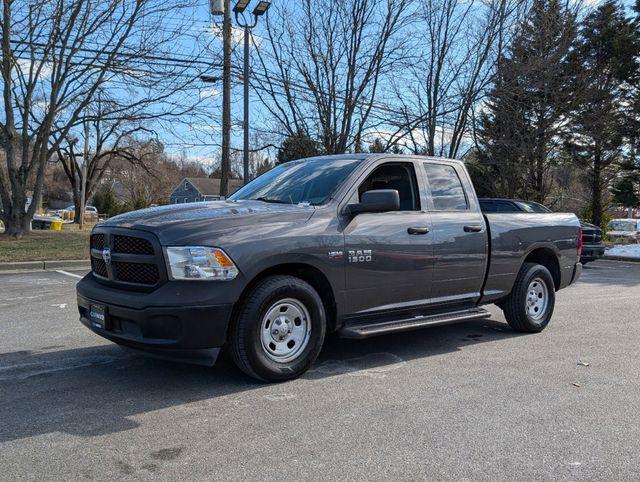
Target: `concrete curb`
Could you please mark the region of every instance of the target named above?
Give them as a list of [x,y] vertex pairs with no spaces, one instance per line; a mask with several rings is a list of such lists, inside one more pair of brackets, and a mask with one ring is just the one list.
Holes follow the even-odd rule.
[[60,261],[44,261],[44,270],[61,269],[81,269],[90,268],[91,265],[89,260],[64,260]]
[[618,261],[631,262],[640,263],[640,258],[633,257],[615,256],[610,256],[606,255],[601,259],[605,260]]
[[90,269],[90,260],[60,260],[58,261],[38,261],[16,262],[4,262],[0,263],[0,272],[40,271],[62,269]]
[[30,261],[26,262],[6,262],[0,263],[0,271],[7,271],[30,270],[44,270],[44,261]]

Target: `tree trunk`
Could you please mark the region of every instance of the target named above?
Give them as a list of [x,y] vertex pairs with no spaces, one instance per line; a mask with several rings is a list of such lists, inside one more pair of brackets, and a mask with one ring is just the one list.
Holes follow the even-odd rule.
[[73,187],[74,214],[74,223],[79,224],[80,220],[81,194],[77,188],[77,185]]
[[598,147],[596,145],[596,150],[594,158],[594,164],[592,184],[592,220],[593,224],[602,228],[602,198],[601,157]]
[[5,228],[5,234],[19,239],[31,231],[31,217],[26,213],[24,209],[20,210],[15,210],[11,209],[6,215],[6,219],[4,220]]

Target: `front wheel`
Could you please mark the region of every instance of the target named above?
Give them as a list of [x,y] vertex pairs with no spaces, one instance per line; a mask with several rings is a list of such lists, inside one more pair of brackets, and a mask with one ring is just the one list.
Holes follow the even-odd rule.
[[313,287],[301,279],[290,276],[273,276],[261,280],[245,297],[241,302],[237,316],[231,327],[229,343],[235,364],[248,375],[263,381],[275,382],[293,379],[305,372],[312,364],[319,354],[323,344],[326,328],[326,319],[324,307],[320,297]]
[[548,269],[541,265],[533,263],[524,263],[518,275],[511,294],[501,303],[506,320],[514,330],[522,332],[541,332],[550,322],[555,307],[555,287],[552,276]]

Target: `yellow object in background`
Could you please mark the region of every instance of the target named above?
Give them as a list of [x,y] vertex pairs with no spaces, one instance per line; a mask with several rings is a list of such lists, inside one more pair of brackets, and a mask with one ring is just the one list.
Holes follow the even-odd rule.
[[62,221],[58,220],[54,220],[50,222],[50,224],[49,229],[55,231],[61,231],[62,229]]

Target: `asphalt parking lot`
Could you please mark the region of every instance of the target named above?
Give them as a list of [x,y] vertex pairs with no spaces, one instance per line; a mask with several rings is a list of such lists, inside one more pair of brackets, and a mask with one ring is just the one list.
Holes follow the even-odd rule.
[[498,309],[491,306],[493,319],[359,341],[330,339],[314,369],[301,379],[278,385],[262,385],[245,377],[225,359],[212,369],[153,360],[126,352],[86,330],[78,323],[73,276],[55,272],[0,275],[0,479],[269,479],[522,479],[639,479],[640,464],[640,263],[598,262],[587,266],[579,284],[558,293],[555,318],[545,332],[536,336],[512,333]]

